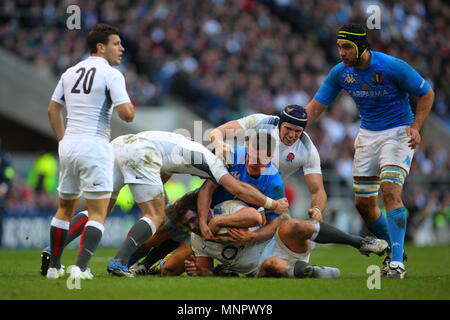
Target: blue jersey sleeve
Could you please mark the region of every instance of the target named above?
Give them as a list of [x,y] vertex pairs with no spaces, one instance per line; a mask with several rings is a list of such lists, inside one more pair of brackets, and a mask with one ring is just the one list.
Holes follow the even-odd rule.
[[334,100],[340,92],[342,88],[339,82],[339,75],[340,63],[333,68],[331,70],[325,80],[320,87],[314,97],[315,100],[324,105],[329,106]]
[[392,75],[400,88],[401,88],[410,94],[414,96],[423,96],[428,92],[430,88],[430,84],[413,68],[406,62],[402,60],[397,58],[393,58],[391,62],[390,69]]
[[[278,200],[285,197],[285,190],[283,181],[280,174],[278,172],[276,175],[270,176],[270,182],[269,182],[267,187],[264,191],[264,194],[269,197],[275,200]],[[270,221],[278,217],[280,215],[270,210],[265,210],[266,218],[267,221]]]

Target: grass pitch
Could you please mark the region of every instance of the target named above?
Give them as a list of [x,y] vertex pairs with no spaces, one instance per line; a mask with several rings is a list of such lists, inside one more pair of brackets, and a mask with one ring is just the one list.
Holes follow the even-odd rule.
[[[185,275],[178,277],[168,277],[150,276],[135,278],[120,278],[108,276],[106,272],[106,265],[117,249],[98,249],[89,266],[96,277],[91,281],[81,281],[81,290],[68,290],[65,279],[49,280],[39,274],[40,250],[0,250],[0,299],[112,299],[201,300],[275,300],[320,299],[450,299],[450,246],[419,248],[410,246],[406,248],[409,258],[407,265],[408,278],[404,280],[381,279],[381,289],[367,289],[367,279],[371,275],[365,272],[370,265],[381,265],[382,258],[377,256],[365,257],[352,248],[341,246],[319,246],[311,254],[311,263],[321,265],[337,267],[341,269],[341,279],[289,279],[207,278],[189,277]],[[62,262],[67,266],[75,262],[76,250],[67,250],[64,254]]]

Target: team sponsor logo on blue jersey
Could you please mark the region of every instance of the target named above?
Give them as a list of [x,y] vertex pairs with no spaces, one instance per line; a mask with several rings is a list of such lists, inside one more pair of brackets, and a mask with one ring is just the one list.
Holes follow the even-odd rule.
[[381,97],[389,94],[387,90],[372,90],[368,91],[364,90],[349,90],[348,93],[352,96],[356,98],[362,98],[366,97],[368,98]]

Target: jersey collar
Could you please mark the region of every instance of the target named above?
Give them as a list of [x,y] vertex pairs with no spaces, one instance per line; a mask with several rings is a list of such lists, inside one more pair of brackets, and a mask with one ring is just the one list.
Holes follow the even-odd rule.
[[92,55],[88,58],[91,59],[92,59],[104,62],[105,64],[109,65],[109,63],[104,57],[98,56],[92,56]]

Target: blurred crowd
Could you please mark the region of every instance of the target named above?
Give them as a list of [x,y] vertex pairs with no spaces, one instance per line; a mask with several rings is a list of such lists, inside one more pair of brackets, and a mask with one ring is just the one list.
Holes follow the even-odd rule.
[[[360,0],[331,1],[327,0],[170,0],[62,1],[0,0],[0,46],[21,56],[31,62],[38,73],[59,75],[86,55],[85,39],[88,30],[100,21],[119,26],[126,53],[119,68],[124,73],[131,99],[135,105],[159,105],[168,94],[178,95],[191,102],[193,109],[215,125],[255,112],[274,114],[280,111],[286,103],[306,104],[310,100],[332,66],[339,61],[335,44],[336,30],[344,23],[367,21],[367,5],[376,4],[381,8],[381,30],[369,31],[369,40],[372,48],[404,59],[431,83],[437,94],[433,112],[443,119],[450,120],[450,43],[447,38],[450,33],[450,7],[445,0],[364,1]],[[353,141],[359,126],[357,110],[350,97],[343,93],[320,122],[308,129],[321,154],[328,192],[333,196],[351,196],[351,166],[353,154]],[[448,211],[450,194],[449,187],[450,156],[439,144],[425,138],[415,156],[412,168],[413,175],[426,176],[434,182],[429,185],[406,183],[406,202],[409,209],[422,215]],[[65,8],[76,3],[81,9],[81,30],[66,30],[66,20],[69,16]],[[30,203],[52,203],[43,196],[31,196],[23,190],[13,193],[10,202],[11,207],[22,205],[21,198],[30,199]]]
[[[0,45],[33,62],[39,72],[59,75],[68,67],[76,63],[86,54],[85,45],[86,32],[99,21],[119,26],[126,50],[124,62],[120,67],[125,74],[132,99],[137,105],[156,105],[168,93],[177,93],[191,100],[203,115],[210,115],[208,120],[215,124],[253,112],[276,113],[288,102],[306,104],[313,95],[329,70],[338,60],[335,39],[336,30],[343,24],[351,22],[365,22],[368,16],[366,9],[369,4],[378,4],[381,9],[381,30],[369,31],[369,38],[372,48],[404,59],[432,83],[436,93],[434,112],[443,117],[449,118],[450,86],[450,43],[446,40],[450,30],[450,8],[444,0],[365,1],[355,0],[331,1],[323,0],[232,0],[201,0],[181,1],[173,0],[59,1],[1,0],[0,33]],[[69,31],[66,27],[67,6],[76,3],[81,9],[82,29]]]

